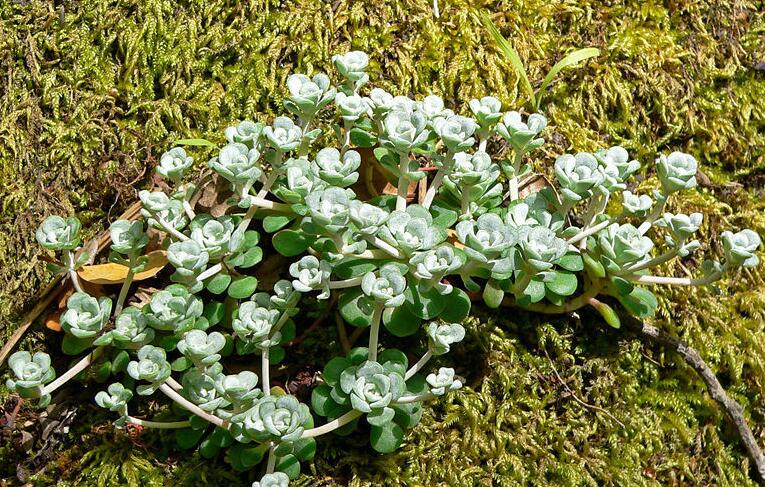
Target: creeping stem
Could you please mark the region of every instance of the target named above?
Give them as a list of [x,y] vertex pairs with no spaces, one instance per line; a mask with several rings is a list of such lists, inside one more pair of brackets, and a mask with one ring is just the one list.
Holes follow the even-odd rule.
[[129,257],[129,269],[122,286],[114,310],[114,316],[117,317],[121,312],[129,290],[135,275],[136,256],[132,253]]
[[391,256],[397,259],[401,257],[400,253],[396,248],[384,241],[376,237],[369,235],[365,235],[364,239],[385,252]]
[[406,371],[404,378],[407,380],[413,376],[433,357],[432,353],[429,349],[415,364]]
[[572,245],[594,234],[607,227],[613,223],[617,223],[622,220],[622,216],[617,218],[611,218],[591,227],[583,229],[576,235],[568,240],[567,243]]
[[190,412],[200,417],[217,426],[227,429],[228,427],[228,422],[216,416],[206,412],[182,396],[166,383],[163,383],[159,388],[163,393]]
[[276,462],[276,456],[274,452],[274,446],[272,443],[269,449],[268,458],[267,462],[266,473],[268,474],[273,473],[275,468]]
[[340,289],[359,286],[363,278],[361,277],[352,278],[338,281],[329,281],[329,289]]
[[91,364],[103,351],[103,347],[97,347],[92,352],[87,355],[66,372],[55,380],[44,387],[41,392],[43,396],[51,393],[74,377]]
[[651,227],[654,222],[658,219],[667,203],[668,196],[662,193],[656,201],[656,205],[651,213],[641,225],[639,226],[638,231],[640,235],[644,235]]
[[202,272],[197,277],[197,281],[201,282],[214,275],[221,271],[223,267],[222,263],[218,263]]
[[722,275],[722,271],[716,271],[705,277],[696,279],[648,275],[630,276],[625,276],[626,279],[634,282],[650,284],[657,284],[683,286],[701,286],[709,284],[719,279]]
[[301,439],[317,437],[335,430],[351,422],[362,415],[361,411],[352,410],[339,417],[321,426],[305,430],[301,436]]
[[263,391],[266,396],[270,396],[271,393],[270,388],[270,364],[269,357],[270,347],[264,347],[262,351],[261,358],[261,378],[263,385]]
[[129,423],[144,427],[159,429],[174,429],[185,428],[190,426],[190,421],[164,422],[155,422],[157,421],[144,420],[130,416],[127,416],[127,420]]
[[520,171],[523,155],[524,155],[522,151],[516,150],[514,154],[514,158],[513,165],[514,173],[512,177],[509,182],[509,188],[510,200],[511,202],[519,199],[519,183],[517,175]]
[[77,273],[75,269],[75,261],[74,254],[70,249],[65,255],[66,260],[65,264],[67,265],[68,269],[68,273],[71,281],[74,288],[77,292],[83,292]]
[[396,404],[403,404],[414,403],[428,400],[436,398],[437,396],[429,392],[415,395],[408,395],[400,397],[400,398],[392,403]]
[[384,307],[382,304],[376,304],[372,317],[369,340],[368,351],[368,361],[376,361],[377,359],[378,338],[381,318]]
[[453,161],[454,153],[452,150],[448,150],[441,167],[437,172],[428,189],[422,204],[423,208],[424,207],[429,209],[447,173],[451,170],[451,166]]
[[679,249],[675,248],[663,254],[641,264],[635,265],[624,270],[618,273],[621,274],[630,273],[657,266],[666,262],[678,255]]
[[406,209],[409,183],[406,177],[408,170],[409,158],[407,153],[399,153],[399,175],[396,200],[396,211],[403,211]]

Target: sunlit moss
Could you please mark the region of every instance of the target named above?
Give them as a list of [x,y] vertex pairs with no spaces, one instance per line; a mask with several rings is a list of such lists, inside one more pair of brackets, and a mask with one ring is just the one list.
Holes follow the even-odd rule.
[[[275,0],[174,2],[169,0],[86,1],[54,3],[38,1],[0,3],[0,249],[0,314],[7,337],[19,313],[47,280],[31,231],[45,214],[76,212],[93,234],[135,198],[135,188],[143,186],[158,155],[180,137],[201,136],[215,139],[225,125],[243,117],[268,117],[279,105],[278,92],[289,72],[325,70],[331,54],[351,48],[369,51],[378,86],[412,95],[439,94],[456,108],[472,97],[492,93],[514,108],[526,101],[515,74],[481,28],[478,11],[490,7],[494,21],[523,57],[536,87],[552,65],[572,48],[598,46],[604,54],[579,68],[563,71],[546,96],[544,109],[550,121],[546,159],[565,150],[589,150],[618,143],[649,164],[657,151],[682,149],[695,154],[715,186],[689,194],[671,208],[706,212],[702,241],[719,252],[718,234],[727,227],[751,227],[765,235],[763,192],[765,154],[765,75],[753,67],[765,59],[765,15],[757,1],[610,2],[553,0],[440,1],[442,17],[434,20],[430,0],[349,1]],[[581,319],[539,323],[531,315],[474,325],[465,354],[470,357],[469,388],[431,407],[399,453],[381,458],[351,439],[324,439],[301,485],[388,485],[643,484],[751,484],[746,456],[734,433],[693,372],[659,347],[640,344],[633,336],[604,328],[594,316],[584,312]],[[658,324],[690,341],[711,364],[735,398],[744,404],[759,438],[765,418],[763,347],[765,292],[763,265],[720,283],[720,291],[672,289],[661,292]],[[105,439],[78,467],[84,485],[124,485],[129,477],[196,485],[221,471],[221,464],[194,458],[173,467],[122,440]],[[585,402],[606,408],[627,426],[625,431],[602,413],[577,404],[556,380],[544,349],[572,390]],[[692,259],[663,269],[679,276],[699,263]]]

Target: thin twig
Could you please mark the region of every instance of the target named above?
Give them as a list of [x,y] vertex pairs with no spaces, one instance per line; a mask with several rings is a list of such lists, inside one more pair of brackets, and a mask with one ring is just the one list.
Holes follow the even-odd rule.
[[705,382],[712,398],[721,406],[733,423],[753,463],[761,481],[765,481],[765,456],[759,446],[753,433],[746,420],[743,407],[737,402],[729,397],[715,375],[697,351],[678,338],[671,335],[655,327],[630,316],[621,316],[621,321],[630,329],[636,332],[642,337],[670,348],[681,356],[685,362],[695,370]]
[[557,379],[575,401],[584,407],[602,412],[626,430],[626,426],[609,412],[605,409],[596,405],[590,404],[584,401],[578,397],[562,378],[558,372],[546,349],[543,350]]

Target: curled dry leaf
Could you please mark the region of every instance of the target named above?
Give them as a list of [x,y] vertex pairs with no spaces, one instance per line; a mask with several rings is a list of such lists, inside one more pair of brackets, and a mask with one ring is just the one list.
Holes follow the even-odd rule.
[[[95,284],[109,285],[110,284],[119,284],[123,282],[128,274],[129,268],[123,265],[115,263],[108,263],[82,267],[78,272],[78,276],[84,281]],[[143,270],[135,275],[133,281],[141,281],[153,277],[161,271],[167,263],[166,251],[162,250],[157,250],[147,254],[148,260]]]

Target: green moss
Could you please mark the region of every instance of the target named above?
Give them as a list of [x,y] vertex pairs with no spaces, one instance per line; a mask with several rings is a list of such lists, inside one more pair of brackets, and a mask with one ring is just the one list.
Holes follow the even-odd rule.
[[[364,49],[372,55],[375,83],[392,91],[418,95],[437,92],[456,108],[475,96],[494,93],[512,108],[525,102],[515,74],[480,26],[478,11],[490,7],[496,24],[524,58],[532,83],[538,84],[555,61],[575,47],[598,46],[604,54],[581,67],[563,72],[547,94],[544,109],[551,122],[544,162],[565,150],[589,150],[619,142],[646,163],[656,151],[685,150],[695,154],[716,185],[684,197],[674,208],[705,210],[704,240],[716,252],[720,228],[749,226],[765,235],[762,175],[765,159],[765,78],[754,66],[765,58],[765,15],[757,1],[680,0],[672,2],[572,2],[560,0],[441,1],[442,19],[433,19],[430,0],[367,1],[275,0],[182,2],[150,0],[60,2],[62,11],[41,0],[0,4],[0,234],[0,336],[9,334],[21,313],[48,279],[31,232],[46,214],[77,212],[93,234],[135,198],[135,189],[146,185],[154,160],[178,138],[198,135],[219,140],[222,127],[243,117],[269,117],[279,106],[281,88],[289,72],[326,69],[331,54],[350,48]],[[381,458],[352,438],[322,440],[319,457],[307,471],[302,485],[406,483],[410,485],[617,484],[751,484],[747,459],[734,433],[691,370],[658,347],[643,345],[630,336],[602,328],[598,319],[586,313],[581,319],[542,324],[524,315],[511,322],[490,317],[472,331],[464,353],[470,358],[469,388],[433,406],[399,453]],[[763,363],[765,286],[763,266],[723,281],[719,290],[663,290],[658,324],[684,337],[707,358],[733,396],[744,404],[758,437],[764,437]],[[92,435],[92,454],[77,464],[78,473],[67,476],[85,485],[123,485],[133,478],[193,485],[225,472],[220,463],[198,460],[166,463],[149,449],[137,451],[127,439]],[[607,409],[626,425],[624,430],[599,411],[582,407],[558,384],[543,350],[547,350],[560,374],[583,401]],[[679,276],[698,263],[690,259],[665,270]]]

